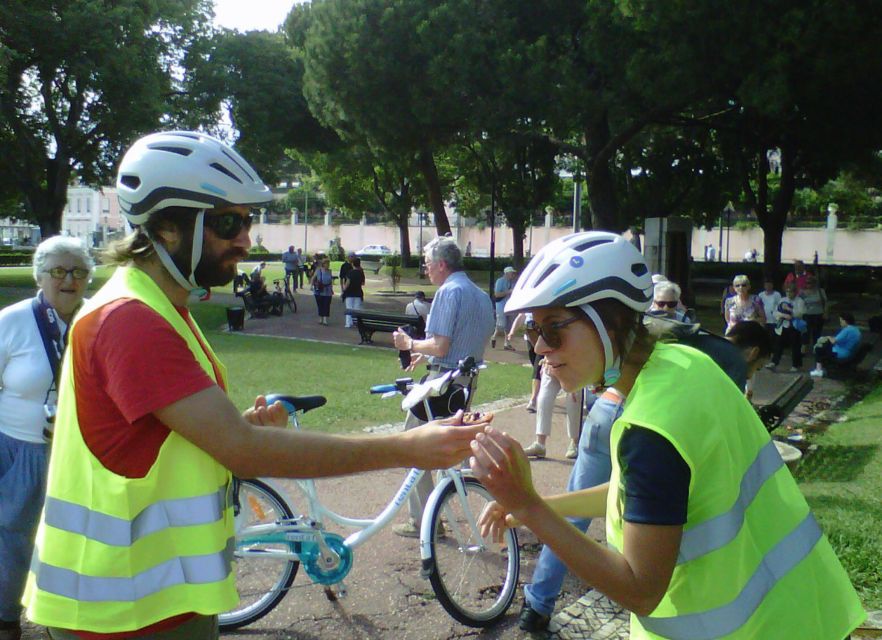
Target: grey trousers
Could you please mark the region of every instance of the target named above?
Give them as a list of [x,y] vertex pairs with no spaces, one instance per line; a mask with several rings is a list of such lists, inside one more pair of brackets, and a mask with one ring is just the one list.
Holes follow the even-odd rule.
[[[426,472],[408,497],[409,515],[418,528],[421,521],[423,510],[434,487],[434,481],[431,472]],[[426,423],[408,411],[404,427],[406,431]],[[471,380],[470,391],[466,405],[466,411],[471,407],[472,400],[477,389],[477,376]],[[424,381],[429,381],[444,375],[445,371],[429,371]]]

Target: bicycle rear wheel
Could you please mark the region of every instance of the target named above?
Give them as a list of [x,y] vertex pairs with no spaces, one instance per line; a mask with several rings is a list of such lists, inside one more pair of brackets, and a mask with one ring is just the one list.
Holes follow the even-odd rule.
[[493,499],[476,478],[464,477],[465,498],[458,494],[453,483],[447,485],[432,514],[431,527],[432,568],[429,579],[439,601],[448,613],[459,622],[472,627],[489,627],[503,617],[515,597],[520,569],[517,535],[513,528],[507,531],[503,545],[497,545],[490,541],[482,539],[477,531],[477,519],[486,504]]
[[297,313],[297,304],[295,298],[293,294],[290,290],[287,290],[285,294],[285,301],[289,309],[293,313]]
[[286,595],[297,574],[300,562],[283,557],[289,550],[287,545],[261,543],[249,544],[247,540],[240,538],[239,533],[244,527],[275,522],[281,519],[294,517],[292,510],[282,497],[269,485],[259,480],[238,480],[239,512],[236,517],[236,546],[237,570],[236,584],[240,599],[237,607],[219,615],[219,624],[221,631],[229,631],[252,623],[268,614]]

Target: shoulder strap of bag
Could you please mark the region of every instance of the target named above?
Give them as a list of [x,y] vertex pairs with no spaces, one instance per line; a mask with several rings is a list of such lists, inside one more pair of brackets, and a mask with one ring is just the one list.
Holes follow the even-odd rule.
[[55,324],[55,330],[53,333],[49,318],[47,317],[48,313],[55,313],[46,305],[42,304],[38,296],[32,299],[32,308],[55,382],[57,387],[60,373],[61,347],[61,336],[57,316],[54,320]]

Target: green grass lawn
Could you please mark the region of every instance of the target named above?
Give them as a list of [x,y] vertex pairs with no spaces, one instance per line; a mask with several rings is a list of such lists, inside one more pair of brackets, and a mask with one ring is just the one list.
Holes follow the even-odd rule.
[[873,610],[882,609],[882,572],[878,569],[882,555],[882,500],[882,405],[882,387],[878,387],[849,410],[845,422],[832,424],[825,433],[813,437],[819,448],[801,462],[795,475],[817,518],[847,570],[866,608]]
[[[402,422],[404,415],[400,408],[400,398],[384,400],[367,392],[372,385],[390,382],[407,375],[400,370],[396,353],[392,350],[285,339],[229,334],[218,329],[226,324],[225,305],[201,302],[190,307],[194,316],[228,370],[230,381],[229,393],[235,405],[243,409],[252,404],[256,395],[271,392],[298,395],[320,394],[328,398],[328,405],[305,415],[304,428],[328,432],[347,432],[373,425]],[[530,371],[522,366],[492,363],[482,374],[476,401],[482,403],[526,395],[529,390]],[[0,268],[0,307],[30,296],[35,292],[30,268]],[[109,277],[111,269],[99,269],[89,290],[94,291]],[[268,266],[271,278],[273,266]]]

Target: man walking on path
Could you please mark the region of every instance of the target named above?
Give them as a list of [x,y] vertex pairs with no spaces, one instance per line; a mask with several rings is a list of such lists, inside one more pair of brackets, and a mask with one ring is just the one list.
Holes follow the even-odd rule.
[[501,333],[504,338],[504,349],[508,351],[515,351],[507,336],[511,326],[509,319],[504,310],[505,304],[511,294],[517,277],[517,272],[513,267],[507,266],[503,271],[502,276],[497,279],[494,286],[495,308],[496,317],[495,320],[495,329],[491,341],[491,348],[495,348],[497,335]]
[[244,159],[218,140],[194,131],[151,134],[135,142],[121,161],[117,185],[121,210],[136,231],[111,249],[106,259],[120,267],[79,313],[72,326],[59,386],[59,397],[46,500],[24,598],[29,620],[48,627],[53,639],[143,637],[217,638],[217,615],[237,604],[233,553],[232,476],[322,477],[392,467],[444,468],[464,458],[476,429],[436,424],[401,434],[364,438],[286,431],[287,413],[281,403],[268,404],[262,395],[243,414],[229,401],[227,373],[187,309],[189,295],[231,282],[250,246],[251,207],[271,200],[271,193]]
[[[494,326],[491,303],[487,294],[473,283],[463,269],[462,253],[453,239],[442,236],[425,245],[424,254],[427,275],[433,285],[440,285],[433,299],[426,329],[426,340],[415,340],[402,330],[393,332],[394,345],[399,350],[410,351],[413,356],[409,370],[413,370],[425,357],[429,361],[426,381],[436,378],[457,367],[459,361],[472,356],[478,363],[482,362],[486,345]],[[418,537],[423,507],[434,486],[430,474],[425,474],[409,498],[410,520],[393,528],[397,534],[407,537]],[[419,426],[420,420],[409,411],[405,424],[405,431]],[[468,401],[473,397],[477,383],[474,379]]]

